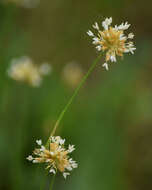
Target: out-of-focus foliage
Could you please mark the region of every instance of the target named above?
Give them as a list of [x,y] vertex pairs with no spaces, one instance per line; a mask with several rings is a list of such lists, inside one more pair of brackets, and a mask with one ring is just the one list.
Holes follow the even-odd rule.
[[[30,190],[43,188],[48,189],[52,177],[45,172],[43,168],[39,167],[30,163],[25,159],[34,148],[36,139],[42,138],[43,142],[46,141],[60,112],[73,92],[73,88],[65,84],[62,73],[66,64],[75,60],[81,65],[85,72],[97,55],[85,31],[96,21],[100,22],[106,17],[112,16],[116,24],[127,20],[132,26],[131,30],[135,33],[137,50],[134,56],[127,55],[116,64],[111,65],[109,72],[104,71],[101,65],[103,60],[99,62],[95,70],[64,117],[57,132],[57,134],[67,139],[67,144],[71,143],[76,145],[76,150],[73,154],[74,159],[78,161],[79,166],[66,181],[59,175],[56,177],[54,189],[79,190],[90,190],[94,189],[99,190],[137,190],[152,189],[152,184],[151,180],[152,174],[152,142],[151,138],[152,130],[152,101],[151,97],[152,91],[152,68],[151,64],[152,56],[151,39],[152,26],[149,20],[152,17],[150,1],[140,3],[136,0],[109,0],[67,1],[59,0],[53,1],[47,0],[43,0],[37,7],[30,9],[18,6],[12,3],[6,4],[0,3],[0,127],[0,189],[5,190],[17,190],[26,189]],[[29,56],[38,64],[48,61],[53,67],[53,73],[45,77],[40,88],[33,88],[25,84],[14,81],[7,76],[7,69],[9,68],[11,60],[25,55]]]

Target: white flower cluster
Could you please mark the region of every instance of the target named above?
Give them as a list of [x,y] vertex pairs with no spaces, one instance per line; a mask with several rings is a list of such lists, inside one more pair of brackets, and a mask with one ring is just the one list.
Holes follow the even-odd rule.
[[112,22],[112,18],[110,17],[111,18],[106,18],[102,23],[103,30],[100,30],[98,23],[96,21],[93,27],[96,31],[97,29],[97,36],[90,30],[86,33],[93,38],[93,44],[96,45],[96,49],[99,51],[107,52],[106,53],[106,61],[103,65],[106,69],[107,71],[108,69],[108,61],[114,62],[118,61],[116,59],[116,55],[122,57],[123,55],[123,53],[127,53],[131,52],[133,54],[136,49],[132,41],[127,41],[134,38],[134,34],[133,33],[129,33],[128,36],[124,34],[124,31],[128,29],[130,26],[131,25],[127,23],[129,22],[122,23],[122,24],[118,26],[116,25],[113,27],[111,26]]
[[51,67],[48,63],[44,63],[39,66],[35,65],[32,60],[28,57],[25,56],[17,59],[14,59],[12,60],[10,68],[8,69],[8,73],[9,77],[10,77],[15,80],[19,81],[26,82],[32,86],[35,87],[39,87],[41,84],[42,80],[42,76],[47,75],[51,72]]
[[65,140],[66,139],[63,139],[59,136],[53,136],[50,138],[49,149],[49,150],[45,148],[46,147],[42,145],[42,141],[41,140],[37,140],[36,143],[41,147],[39,148],[34,150],[33,155],[36,157],[34,157],[31,155],[27,157],[28,160],[33,162],[34,163],[46,163],[47,166],[46,169],[49,169],[49,172],[55,174],[56,174],[57,170],[59,170],[63,175],[65,179],[66,177],[71,174],[69,172],[78,167],[78,164],[71,158],[70,158],[68,154],[69,154],[75,150],[74,145],[69,145],[67,150],[64,146]]

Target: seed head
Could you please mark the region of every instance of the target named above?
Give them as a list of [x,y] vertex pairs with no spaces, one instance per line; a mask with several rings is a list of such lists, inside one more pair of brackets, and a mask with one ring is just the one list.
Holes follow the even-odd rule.
[[61,139],[61,137],[59,136],[53,136],[48,140],[50,141],[49,148],[50,149],[46,149],[42,144],[42,142],[41,140],[37,140],[36,142],[40,148],[35,149],[33,152],[33,156],[31,156],[31,155],[27,157],[27,160],[31,161],[34,163],[45,163],[47,167],[45,168],[50,170],[49,171],[49,172],[55,174],[56,174],[57,170],[61,172],[62,173],[64,178],[71,174],[69,172],[78,167],[78,164],[73,160],[69,156],[69,154],[75,150],[74,145],[69,145],[68,149],[65,149],[64,145],[65,141],[65,139]]
[[103,65],[103,67],[107,68],[105,69],[108,70],[108,63],[109,61],[114,62],[116,62],[116,56],[124,57],[122,56],[124,55],[122,54],[131,52],[133,54],[136,49],[132,41],[129,41],[129,40],[134,38],[134,34],[133,33],[129,33],[127,37],[124,32],[124,31],[128,29],[130,27],[130,23],[129,25],[128,22],[122,24],[118,26],[116,25],[113,27],[111,26],[112,22],[112,17],[108,18],[106,18],[102,23],[103,30],[100,30],[98,23],[93,24],[93,28],[97,30],[97,35],[95,35],[90,29],[87,33],[89,36],[93,38],[93,44],[97,47],[95,48],[99,51],[105,52],[105,62]]

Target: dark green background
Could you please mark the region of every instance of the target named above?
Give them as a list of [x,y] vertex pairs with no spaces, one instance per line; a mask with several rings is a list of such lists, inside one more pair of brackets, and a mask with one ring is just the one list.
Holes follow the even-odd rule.
[[[65,181],[61,175],[57,175],[54,186],[54,190],[95,190],[139,190],[152,189],[152,77],[152,14],[151,10],[152,4],[149,0],[142,1],[136,0],[67,0],[41,0],[40,5],[34,9],[27,9],[11,4],[0,4],[0,190],[20,190],[24,189],[33,190],[42,188],[47,190],[52,179],[43,168],[30,163],[25,159],[32,151],[35,147],[35,140],[40,138],[45,142],[60,112],[72,94],[73,90],[69,88],[63,81],[61,75],[63,69],[66,64],[71,61],[76,60],[82,67],[86,71],[97,56],[97,54],[86,32],[95,21],[101,23],[104,18],[112,16],[115,24],[127,21],[132,24],[129,32],[135,33],[135,42],[137,49],[134,55],[125,55],[124,59],[115,64],[110,64],[110,71],[106,72],[102,67],[103,59],[98,63],[96,68],[67,112],[61,123],[57,134],[67,139],[67,144],[71,143],[76,145],[76,150],[73,154],[74,159],[78,161],[79,167],[72,172],[70,177]],[[49,61],[53,67],[53,71],[51,75],[45,78],[40,88],[33,88],[27,85],[14,81],[7,76],[7,70],[12,59],[24,55],[28,55],[38,64],[44,61]]]

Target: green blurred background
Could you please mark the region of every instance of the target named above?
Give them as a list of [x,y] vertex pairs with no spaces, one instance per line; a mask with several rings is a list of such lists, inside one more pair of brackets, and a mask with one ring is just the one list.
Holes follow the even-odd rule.
[[[127,21],[132,24],[130,31],[135,33],[135,42],[137,49],[134,55],[125,55],[124,59],[115,64],[110,64],[110,71],[106,72],[102,67],[103,60],[101,59],[96,68],[65,115],[56,134],[67,139],[67,144],[71,143],[76,145],[76,150],[73,154],[74,159],[78,161],[79,165],[78,169],[73,170],[70,177],[65,181],[61,175],[58,175],[55,180],[54,189],[58,190],[62,189],[71,190],[139,190],[152,189],[152,76],[152,26],[151,22],[152,14],[151,8],[152,4],[151,1],[146,0],[142,3],[137,0],[90,0],[84,1],[78,0],[74,1],[70,0],[43,0],[34,8],[26,8],[16,3],[0,3],[0,190],[17,190],[26,189],[30,190],[43,188],[47,190],[52,179],[52,175],[46,175],[44,168],[30,163],[25,159],[35,147],[35,140],[41,138],[44,143],[47,139],[59,114],[71,96],[75,87],[79,81],[79,76],[75,84],[71,83],[74,72],[68,76],[68,70],[66,73],[68,77],[63,77],[63,71],[68,62],[77,62],[80,66],[80,71],[85,73],[97,55],[90,38],[85,33],[95,21],[100,23],[106,17],[112,16],[115,24]],[[26,55],[31,57],[37,65],[47,60],[53,67],[52,73],[43,79],[43,83],[40,88],[32,88],[26,84],[14,81],[7,76],[7,70],[12,59],[20,57]]]

